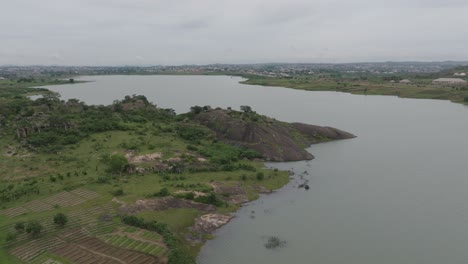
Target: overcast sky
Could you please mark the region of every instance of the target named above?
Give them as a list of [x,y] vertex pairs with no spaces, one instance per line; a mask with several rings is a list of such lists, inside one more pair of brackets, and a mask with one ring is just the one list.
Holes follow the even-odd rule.
[[312,62],[411,61],[468,60],[468,0],[39,0],[4,0],[0,5],[0,65],[8,64],[111,65],[168,65],[222,63],[300,62]]

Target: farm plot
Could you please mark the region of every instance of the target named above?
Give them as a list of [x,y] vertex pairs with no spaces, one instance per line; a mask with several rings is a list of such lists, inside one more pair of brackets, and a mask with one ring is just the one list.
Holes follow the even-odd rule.
[[99,195],[99,194],[93,191],[92,191],[85,189],[79,188],[81,189],[77,189],[70,192],[71,193],[77,196],[79,196],[86,199],[87,200],[93,199],[98,197]]
[[[112,221],[112,219],[104,219],[110,221],[104,221],[99,218],[103,215],[113,215],[113,209],[111,204],[105,204],[107,205],[93,207],[89,209],[84,209],[67,214],[69,221],[67,224],[67,229],[63,230],[65,234],[71,230],[79,230],[89,236],[92,235],[111,233],[117,224]],[[57,227],[54,225],[51,217],[44,217],[36,220],[43,226],[42,235],[46,235],[57,231]],[[20,243],[31,238],[29,235],[24,232],[17,235],[16,240],[8,244],[10,245]],[[16,231],[13,224],[11,225],[0,228],[0,232],[5,233],[16,233]],[[7,241],[0,241],[0,247],[7,245]]]
[[22,207],[15,207],[17,208],[12,208],[0,211],[0,215],[3,215],[12,218],[26,213],[30,211]]
[[104,239],[105,242],[114,246],[137,251],[148,254],[160,257],[166,255],[167,251],[167,248],[163,247],[159,244],[149,241],[143,241],[133,237],[132,238],[124,236],[118,235],[107,235]]
[[65,191],[50,197],[44,200],[44,202],[55,206],[65,207],[77,205],[82,203],[86,201],[86,199],[80,197],[70,193],[71,192],[65,192]]
[[91,237],[90,236],[84,229],[80,228],[76,228],[67,230],[66,231],[59,234],[58,237],[68,242],[78,241],[87,237]]
[[71,261],[78,264],[104,263],[113,264],[121,264],[121,262],[110,258],[106,258],[90,251],[83,249],[77,245],[73,244],[67,244],[58,248],[53,251],[54,253]]
[[46,251],[51,250],[61,245],[67,244],[66,242],[56,237],[49,237],[51,238],[40,239],[31,241],[12,250],[9,252],[21,260],[25,261],[29,261],[42,253]]
[[65,245],[53,251],[54,253],[70,260],[78,264],[99,263],[95,258],[102,258],[102,261],[106,263],[115,263],[124,264],[122,263],[135,264],[165,263],[164,261],[156,257],[137,252],[124,249],[107,244],[100,240],[95,238],[85,238],[78,242]]
[[36,201],[32,201],[24,205],[23,207],[33,212],[38,212],[49,211],[54,209],[53,205],[49,204],[39,200],[34,200]]
[[[15,244],[18,244],[27,240],[30,239],[30,235],[25,232],[17,233],[15,229],[13,224],[10,226],[5,226],[0,229],[0,232],[5,233],[16,233],[16,238],[15,240],[10,242],[4,241],[0,241],[0,247],[6,246],[7,245],[11,246]],[[37,221],[43,228],[41,232],[42,236],[48,233],[53,232],[57,230],[56,227],[53,223],[53,221],[49,218],[42,218],[37,220]]]
[[158,242],[162,242],[163,240],[162,236],[160,234],[153,232],[147,231],[143,231],[140,233],[143,238],[154,241]]
[[64,264],[59,260],[58,260],[53,256],[51,256],[51,254],[47,252],[45,252],[34,258],[34,259],[29,262],[31,264]]
[[4,215],[11,218],[30,212],[41,212],[48,211],[52,210],[57,207],[65,207],[74,206],[95,198],[99,196],[99,194],[95,192],[89,190],[83,189],[77,189],[70,192],[65,191],[42,200],[35,200],[28,203],[20,207],[11,208],[0,211],[0,215]]

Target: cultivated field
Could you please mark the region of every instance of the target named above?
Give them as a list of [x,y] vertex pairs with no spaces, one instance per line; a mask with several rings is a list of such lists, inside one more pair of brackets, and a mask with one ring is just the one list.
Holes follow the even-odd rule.
[[89,190],[83,189],[78,189],[71,192],[64,191],[58,194],[52,196],[48,198],[40,200],[35,200],[18,207],[11,208],[0,211],[0,215],[3,215],[11,218],[19,216],[25,214],[29,212],[39,212],[50,211],[56,208],[61,208],[78,205],[87,201],[98,197],[100,195],[97,193]]

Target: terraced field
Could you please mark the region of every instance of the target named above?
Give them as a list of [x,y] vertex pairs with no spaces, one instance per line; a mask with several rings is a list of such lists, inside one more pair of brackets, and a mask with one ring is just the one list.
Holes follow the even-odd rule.
[[80,264],[102,263],[131,264],[141,264],[160,263],[164,263],[163,261],[156,257],[110,245],[96,238],[85,238],[76,243],[69,243],[60,247],[58,247],[51,252],[70,260],[75,263]]
[[39,212],[50,211],[58,207],[63,208],[78,205],[87,201],[98,197],[100,195],[97,193],[89,190],[83,189],[79,189],[69,192],[65,191],[42,200],[35,200],[25,204],[23,206],[11,208],[0,211],[0,215],[3,215],[12,218],[25,214],[29,212]]
[[[97,263],[110,264],[127,264],[166,263],[168,248],[164,245],[161,235],[145,230],[128,226],[117,228],[118,224],[112,221],[112,217],[116,213],[111,203],[105,205],[79,210],[68,214],[70,221],[65,229],[58,230],[49,217],[42,218],[37,221],[45,227],[40,238],[27,242],[31,238],[25,233],[18,234],[16,241],[8,243],[4,242],[1,246],[8,246],[13,249],[8,251],[22,261],[33,264],[66,264],[70,263],[85,264]],[[14,232],[14,226],[3,228],[0,232]]]
[[133,250],[152,255],[157,256],[164,256],[168,252],[167,248],[163,247],[159,244],[151,241],[144,241],[119,235],[109,235],[103,240],[107,243],[119,247],[131,250]]
[[[112,217],[114,214],[114,210],[111,203],[106,205],[93,207],[89,209],[83,209],[68,214],[69,221],[67,224],[67,230],[59,230],[50,217],[43,217],[36,220],[43,226],[42,235],[44,237],[61,231],[65,233],[78,228],[84,233],[90,235],[97,235],[112,232],[116,225],[116,223],[112,222]],[[0,247],[17,245],[31,238],[27,233],[24,232],[17,235],[15,241],[10,242],[4,241],[0,241]],[[14,224],[0,228],[0,233],[15,233]],[[110,219],[104,219],[104,222],[101,218],[104,216],[110,216]],[[40,241],[43,239],[38,239],[36,241]]]

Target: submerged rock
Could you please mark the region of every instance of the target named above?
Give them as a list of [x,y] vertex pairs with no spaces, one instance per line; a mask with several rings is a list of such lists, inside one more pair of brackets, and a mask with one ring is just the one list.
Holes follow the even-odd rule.
[[265,248],[270,249],[274,249],[280,247],[284,247],[286,245],[286,241],[281,240],[281,239],[276,236],[272,236],[268,238],[267,243],[264,244]]

